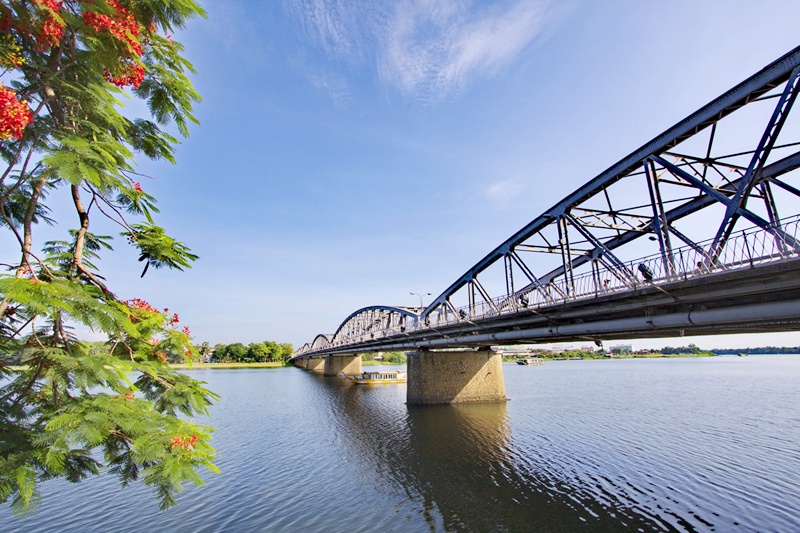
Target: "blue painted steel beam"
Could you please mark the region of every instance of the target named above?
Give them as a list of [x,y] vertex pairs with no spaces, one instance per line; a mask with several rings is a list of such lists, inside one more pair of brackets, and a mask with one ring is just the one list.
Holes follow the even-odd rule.
[[647,158],[660,154],[674,147],[750,102],[760,97],[789,80],[793,72],[800,64],[800,46],[793,50],[656,137],[615,164],[572,193],[510,237],[471,268],[428,305],[420,316],[424,319],[467,283],[513,249],[514,245],[523,242],[552,223],[570,208],[592,197],[639,168]]
[[[667,225],[717,202],[715,198],[708,194],[703,194],[665,213]],[[762,172],[762,178],[767,179],[780,186],[782,182],[774,179],[793,170],[800,168],[800,151],[765,167]],[[627,244],[653,230],[649,225],[639,229],[628,231],[605,242],[606,248],[613,250],[623,245]],[[539,278],[539,284],[546,284],[563,274],[563,267],[558,267]],[[592,259],[588,256],[580,256],[573,261],[573,266],[578,267]],[[533,284],[524,288],[518,292],[529,292],[534,286]],[[742,178],[731,182],[734,187],[738,186]],[[677,235],[681,233],[670,226],[670,231]],[[788,189],[794,189],[800,197],[800,192],[787,184]],[[687,239],[681,239],[688,244],[693,245]],[[727,194],[734,194],[730,190]]]
[[363,313],[375,310],[381,310],[406,316],[413,318],[415,321],[419,318],[419,314],[402,307],[375,305],[377,306],[370,306],[362,308],[354,312],[346,318],[344,320],[337,329],[330,341],[334,341],[342,329],[352,319]]

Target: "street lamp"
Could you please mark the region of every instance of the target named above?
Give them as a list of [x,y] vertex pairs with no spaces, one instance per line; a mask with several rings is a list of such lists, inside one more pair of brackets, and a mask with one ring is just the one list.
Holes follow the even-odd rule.
[[[420,300],[420,309],[422,309],[424,308],[423,299],[423,294],[420,293],[410,292],[411,295],[415,295],[419,296]],[[424,293],[424,295],[431,295],[431,293],[429,291],[428,293]]]

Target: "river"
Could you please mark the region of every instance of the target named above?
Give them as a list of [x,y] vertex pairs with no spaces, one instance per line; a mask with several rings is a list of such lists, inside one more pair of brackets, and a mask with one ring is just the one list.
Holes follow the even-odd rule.
[[220,475],[204,472],[205,487],[190,486],[180,495],[178,507],[161,513],[155,498],[140,485],[120,490],[115,478],[103,476],[74,485],[58,480],[42,485],[43,502],[35,515],[14,518],[7,505],[0,507],[0,530],[25,532],[150,531],[477,531],[800,531],[800,356],[752,356],[676,359],[555,361],[539,366],[503,365],[509,402],[414,408],[405,405],[405,385],[358,386],[293,368],[188,371],[224,397],[211,411]]

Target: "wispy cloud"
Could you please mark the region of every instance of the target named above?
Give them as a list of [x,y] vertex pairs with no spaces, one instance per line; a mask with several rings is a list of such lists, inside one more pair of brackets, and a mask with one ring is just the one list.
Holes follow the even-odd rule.
[[351,99],[351,92],[348,86],[347,80],[335,73],[327,72],[314,72],[309,75],[309,80],[313,86],[326,92],[337,106],[346,106]]
[[506,207],[518,199],[523,188],[517,181],[508,179],[491,184],[483,190],[483,195],[490,204],[497,208],[501,208]]
[[435,100],[463,90],[474,79],[494,74],[512,62],[540,33],[547,18],[549,0],[519,0],[501,5],[477,6],[470,0],[399,0],[389,8],[369,7],[347,0],[311,0],[300,3],[286,0],[286,10],[298,20],[305,33],[328,57],[344,62],[350,66],[373,67],[382,83],[411,97]]
[[301,24],[303,29],[312,41],[322,48],[325,53],[332,57],[354,63],[361,61],[364,41],[364,35],[361,31],[362,27],[359,23],[359,14],[364,10],[355,6],[353,2],[346,0],[308,0],[300,2],[289,0],[284,0],[285,9]]
[[492,74],[513,60],[539,33],[545,18],[545,5],[540,2],[522,1],[506,9],[472,9],[470,3],[454,0],[406,0],[397,5],[382,45],[379,70],[382,79],[410,94],[436,97],[463,90],[473,78]]

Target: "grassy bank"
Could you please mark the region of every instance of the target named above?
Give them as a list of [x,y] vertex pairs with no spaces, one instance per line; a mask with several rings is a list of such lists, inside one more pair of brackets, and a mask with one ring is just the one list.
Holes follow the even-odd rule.
[[639,354],[619,356],[614,356],[618,358],[620,357],[631,358],[683,358],[706,357],[713,357],[717,355],[717,354],[710,352],[699,352],[697,353],[666,354],[661,353]]
[[[201,363],[197,362],[192,364],[180,363],[172,363],[168,366],[175,369],[220,369],[243,368],[277,368],[287,366],[282,362],[264,362],[242,363]],[[21,371],[29,369],[24,365],[20,366],[12,365],[5,367],[15,371]]]
[[194,363],[190,365],[185,363],[170,364],[170,368],[181,369],[220,369],[243,368],[277,368],[285,366],[283,362],[254,362],[250,363]]
[[[584,360],[588,359],[597,360],[625,359],[642,358],[684,358],[713,357],[718,355],[712,352],[685,353],[673,354],[666,354],[658,352],[643,354],[616,354],[611,357],[607,357],[603,355],[586,353],[578,356],[565,356],[557,354],[534,354],[527,356],[531,358],[539,358],[546,361],[575,360]],[[516,362],[517,358],[508,356],[503,359],[506,362]]]

